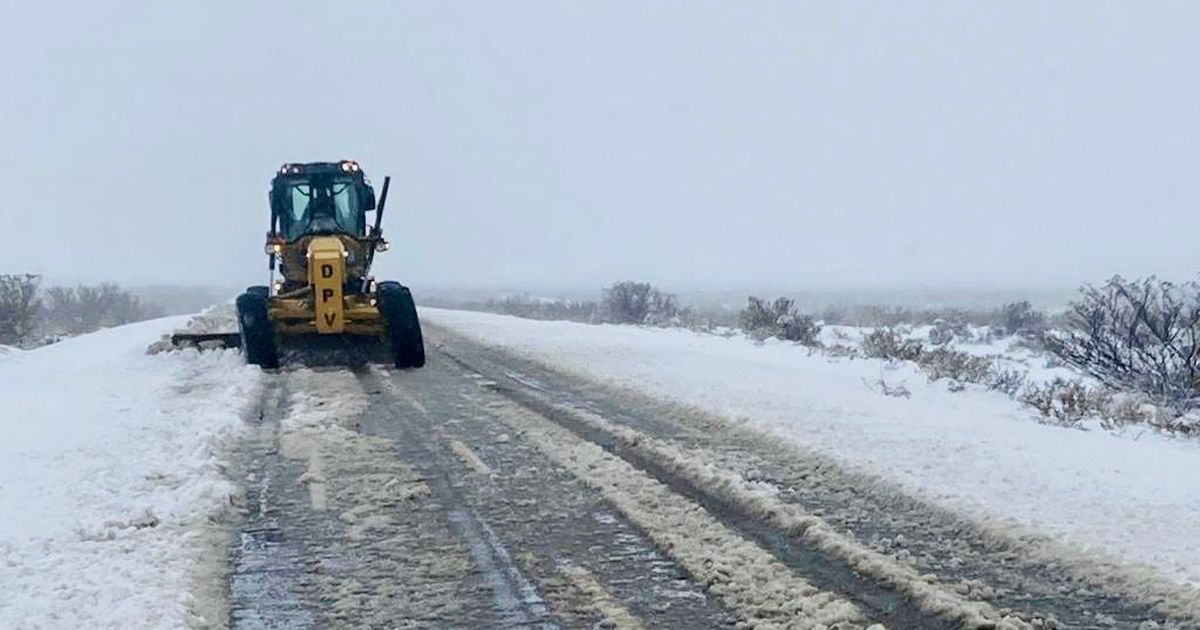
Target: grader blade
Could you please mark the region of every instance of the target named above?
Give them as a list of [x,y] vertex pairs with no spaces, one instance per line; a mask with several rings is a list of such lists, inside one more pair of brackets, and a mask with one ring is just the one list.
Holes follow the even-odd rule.
[[236,332],[231,333],[173,333],[170,338],[171,345],[178,348],[187,348],[192,347],[204,350],[220,348],[241,348],[241,342],[240,335]]

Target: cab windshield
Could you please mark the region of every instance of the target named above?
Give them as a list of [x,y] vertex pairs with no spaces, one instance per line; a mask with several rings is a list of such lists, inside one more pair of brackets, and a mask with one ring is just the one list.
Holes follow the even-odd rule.
[[354,182],[347,180],[315,179],[308,182],[297,182],[283,186],[283,207],[280,213],[280,227],[285,239],[291,241],[306,235],[341,233],[360,235],[364,233],[364,217]]

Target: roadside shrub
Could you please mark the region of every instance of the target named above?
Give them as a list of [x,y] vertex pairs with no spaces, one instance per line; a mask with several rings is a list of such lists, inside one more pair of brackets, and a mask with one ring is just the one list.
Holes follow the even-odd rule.
[[1074,426],[1089,416],[1098,417],[1106,416],[1112,400],[1112,394],[1106,391],[1089,388],[1079,380],[1067,380],[1057,377],[1055,380],[1041,385],[1035,384],[1030,385],[1021,393],[1020,400],[1036,409],[1043,417],[1061,425]]
[[[859,314],[846,323],[858,323],[864,325],[878,327],[894,327],[904,324],[911,324],[917,321],[912,311],[903,307],[873,304],[861,308]],[[854,322],[853,319],[861,320],[859,322]]]
[[918,361],[923,351],[922,342],[906,338],[892,327],[884,327],[875,330],[865,335],[860,342],[860,347],[866,357],[893,360],[903,360]]
[[950,343],[954,338],[953,330],[947,327],[936,324],[930,329],[928,337],[930,343],[936,346],[941,346]]
[[1101,287],[1084,287],[1082,299],[1072,304],[1069,313],[1070,328],[1064,332],[1046,335],[1046,347],[1064,362],[1083,370],[1111,388],[1144,393],[1160,404],[1171,406],[1181,411],[1195,406],[1200,368],[1200,287],[1195,283],[1178,285],[1152,277],[1130,282],[1116,275]]
[[982,384],[992,390],[1015,395],[1025,383],[1025,373],[1015,370],[998,368],[994,358],[975,355],[945,347],[926,349],[920,341],[908,338],[894,328],[880,328],[864,336],[860,344],[861,351],[866,357],[894,360],[906,360],[915,362],[931,381],[950,379],[952,391],[961,391],[964,383]]
[[993,370],[993,361],[989,358],[972,355],[968,353],[944,348],[937,348],[930,351],[924,352],[919,355],[917,361],[932,381],[947,378],[963,383],[986,383]]
[[140,321],[162,315],[162,309],[156,306],[143,303],[140,299],[111,282],[93,286],[81,285],[73,288],[63,287],[52,287],[46,291],[45,326],[49,331],[60,334],[80,334],[94,331],[102,328]]
[[747,307],[739,314],[739,324],[746,333],[760,338],[775,337],[797,342],[810,346],[817,345],[821,326],[810,317],[802,314],[793,305],[793,300],[785,297],[780,297],[771,302],[749,295]]
[[986,378],[983,384],[987,386],[989,390],[1001,392],[1010,396],[1016,396],[1024,386],[1026,382],[1026,373],[1015,369],[1005,369],[993,368]]
[[1195,436],[1200,435],[1200,415],[1194,411],[1183,414],[1164,414],[1160,408],[1157,413],[1153,413],[1149,424],[1159,430],[1185,436]]
[[581,322],[591,322],[595,319],[598,306],[596,302],[584,300],[540,299],[525,295],[516,295],[497,300],[488,300],[487,310],[529,319],[544,320],[561,320]]
[[895,385],[891,385],[881,378],[876,381],[879,393],[885,396],[906,399],[911,397],[911,393],[904,383],[902,382]]
[[40,303],[38,295],[39,276],[30,274],[0,274],[0,344],[9,345],[17,345],[28,341],[37,325]]
[[967,322],[962,319],[953,320],[941,319],[937,319],[934,323],[929,333],[929,342],[936,346],[946,345],[956,339],[961,339],[965,340],[970,339],[971,336]]
[[622,280],[603,290],[602,309],[602,317],[605,322],[624,324],[669,325],[679,314],[679,308],[674,295],[665,293],[650,284]]
[[1158,426],[1169,430],[1179,430],[1169,425],[1176,414],[1167,414],[1172,418],[1159,418],[1163,414],[1156,413],[1156,409],[1151,405],[1147,405],[1145,399],[1140,396],[1124,396],[1113,401],[1104,412],[1104,425],[1109,428],[1122,426],[1144,424],[1156,426],[1166,419],[1166,426]]
[[855,359],[861,355],[859,348],[841,343],[833,343],[835,344],[825,346],[823,349],[826,355],[833,357]]
[[997,332],[1006,335],[1017,335],[1025,337],[1039,336],[1046,328],[1047,320],[1045,313],[1034,309],[1029,301],[1005,303],[998,311],[995,325]]
[[[719,329],[734,329],[738,327],[738,321],[737,312],[726,308],[699,308],[690,306],[680,307],[676,319],[679,325],[693,330],[714,333]],[[732,334],[732,331],[722,331],[721,334]]]
[[982,308],[932,307],[917,309],[894,305],[875,304],[841,305],[827,307],[820,311],[820,319],[828,324],[840,324],[873,327],[891,327],[933,325],[951,329],[962,339],[970,339],[970,327],[995,326],[999,320],[999,310],[990,308]]

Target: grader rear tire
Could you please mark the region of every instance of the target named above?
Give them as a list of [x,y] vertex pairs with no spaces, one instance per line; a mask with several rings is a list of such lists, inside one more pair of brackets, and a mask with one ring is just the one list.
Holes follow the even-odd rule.
[[236,306],[239,331],[244,355],[247,363],[270,369],[280,367],[273,331],[267,310],[268,299],[263,287],[252,287],[236,299]]
[[409,289],[395,282],[379,282],[377,290],[377,302],[380,312],[387,323],[387,334],[393,359],[397,368],[419,368],[425,364],[425,352],[420,324],[414,302]]

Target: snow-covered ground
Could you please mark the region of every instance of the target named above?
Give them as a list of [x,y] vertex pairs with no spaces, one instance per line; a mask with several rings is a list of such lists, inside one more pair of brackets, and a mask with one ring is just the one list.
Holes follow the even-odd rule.
[[[236,487],[223,476],[218,455],[221,440],[239,430],[243,410],[256,399],[261,371],[244,366],[239,352],[180,352],[147,356],[147,343],[181,326],[188,319],[175,317],[114,328],[33,350],[0,354],[0,628],[173,628],[206,624],[200,617],[220,612],[213,601],[204,601],[204,589],[191,586],[205,581],[205,571],[217,570],[210,520],[229,504]],[[209,573],[207,582],[219,585],[220,579]]]
[[[578,373],[716,411],[900,482],[939,503],[986,518],[1010,520],[1134,562],[1150,565],[1177,582],[1200,584],[1200,443],[1132,432],[1117,435],[1037,424],[1033,412],[1006,396],[974,387],[955,393],[941,383],[932,383],[911,364],[890,364],[877,360],[831,358],[787,342],[769,341],[760,345],[743,337],[724,337],[681,330],[537,321],[485,313],[422,308],[421,317],[499,346],[510,348]],[[910,398],[885,397],[877,383],[881,380],[892,386],[903,384],[911,393]]]

